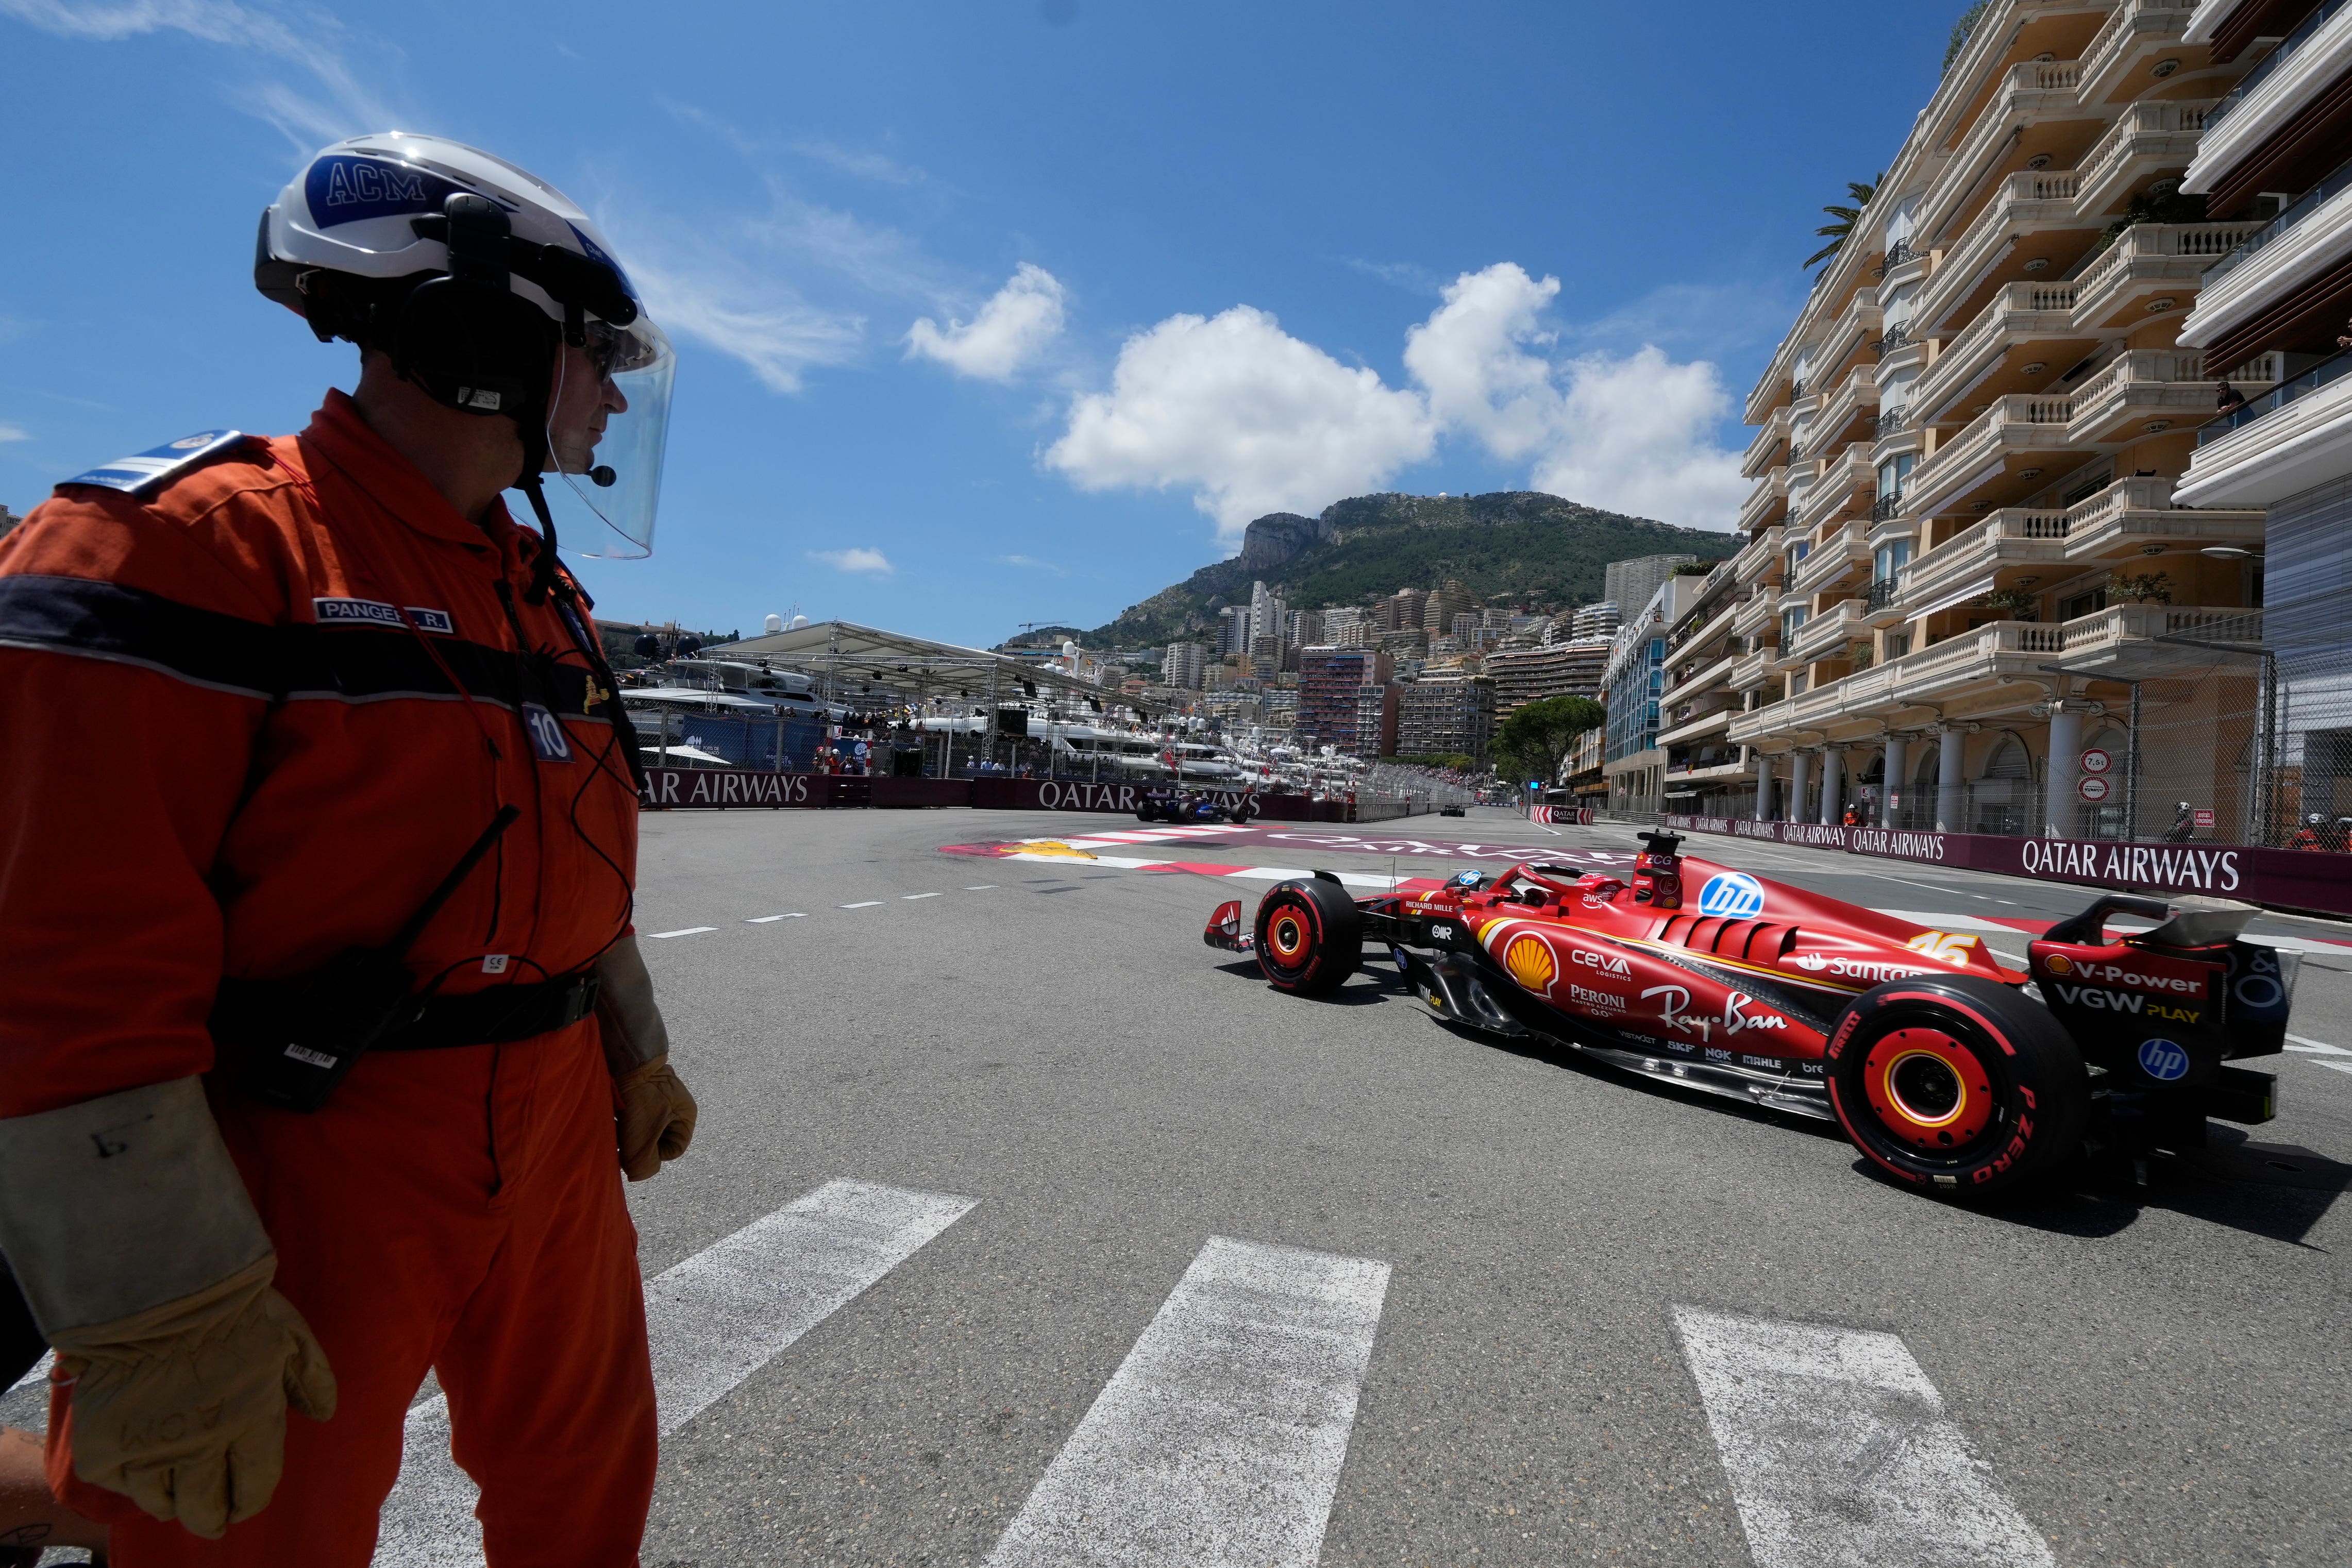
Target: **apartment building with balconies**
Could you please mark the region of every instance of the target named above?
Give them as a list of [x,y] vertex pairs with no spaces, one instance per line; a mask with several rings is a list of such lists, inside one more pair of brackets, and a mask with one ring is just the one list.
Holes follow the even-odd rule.
[[[2271,344],[2216,362],[2179,338],[2209,269],[2263,226],[2252,214],[2215,208],[2182,185],[2215,116],[2248,68],[2189,32],[2196,0],[1997,0],[1984,11],[1747,402],[1745,543],[1674,631],[1659,744],[1717,748],[1683,757],[1683,810],[1835,822],[1854,804],[1874,822],[1971,831],[2154,835],[2179,798],[2217,811],[2221,838],[2255,826],[2249,716],[2259,704],[2246,662],[2195,644],[2238,639],[2260,598],[2261,511],[2242,505],[2189,507],[2179,489],[2203,425],[2224,395],[2266,396],[2290,365]],[[2094,749],[2116,758],[2129,788],[2081,784],[2080,758]],[[2196,716],[2217,746],[2153,746]],[[2161,822],[2134,817],[2137,801],[2167,796]]]
[[2212,368],[2256,356],[2277,363],[2275,386],[2246,389],[2247,401],[2204,425],[2178,497],[2199,507],[2266,507],[2261,559],[2265,601],[2259,624],[2247,629],[2270,667],[2273,827],[2317,815],[2328,822],[2352,812],[2352,643],[2343,607],[2352,601],[2352,5],[2341,0],[2205,0],[2195,11],[2184,37],[2206,44],[2216,57],[2248,63],[2246,73],[2213,112],[2181,188],[2203,196],[2210,211],[2261,225],[2210,267],[2179,337]]

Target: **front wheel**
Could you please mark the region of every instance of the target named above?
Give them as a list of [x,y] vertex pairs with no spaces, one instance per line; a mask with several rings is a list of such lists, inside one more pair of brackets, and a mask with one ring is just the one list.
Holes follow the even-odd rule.
[[1318,879],[1278,883],[1262,900],[1255,917],[1255,947],[1263,972],[1276,988],[1301,995],[1320,995],[1335,990],[1361,965],[1363,920],[1357,905],[1339,885]]
[[2088,1077],[2074,1040],[2046,1009],[1998,982],[1977,976],[1921,976],[1883,983],[1849,1003],[1832,1033],[1824,1064],[1832,1106],[1847,1136],[1868,1159],[1910,1185],[1951,1194],[1986,1197],[2020,1191],[2039,1183],[2080,1146],[2088,1113]]

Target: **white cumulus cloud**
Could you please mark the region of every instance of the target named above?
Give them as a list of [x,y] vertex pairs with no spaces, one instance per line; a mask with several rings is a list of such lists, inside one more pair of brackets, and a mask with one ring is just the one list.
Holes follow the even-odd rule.
[[1712,434],[1732,403],[1716,366],[1707,361],[1676,363],[1653,345],[1621,359],[1597,353],[1570,360],[1563,368],[1568,382],[1559,427],[1533,468],[1534,487],[1609,509],[1694,528],[1728,528],[1749,489],[1737,455],[1716,444]]
[[851,548],[834,551],[809,551],[811,558],[830,565],[842,571],[882,576],[890,574],[895,569],[881,551],[863,548]]
[[1528,464],[1529,486],[1596,507],[1689,526],[1728,528],[1746,492],[1736,455],[1715,443],[1731,402],[1712,362],[1677,362],[1649,343],[1629,353],[1557,357],[1559,334],[1546,323],[1561,285],[1507,262],[1461,276],[1442,289],[1439,308],[1406,332],[1403,359],[1412,386],[1392,389],[1370,369],[1350,368],[1282,331],[1273,316],[1241,306],[1213,319],[1177,315],[1127,341],[1108,392],[1076,398],[1065,434],[1044,458],[1084,489],[1188,485],[1229,546],[1251,518],[1276,509],[1311,513],[1341,497],[1377,488],[1401,469],[1432,456],[1441,437],[1469,439],[1503,462]]
[[26,441],[32,438],[29,433],[16,426],[0,423],[0,444]]
[[1241,305],[1213,317],[1178,314],[1127,340],[1108,391],[1075,399],[1065,434],[1045,453],[1045,462],[1082,488],[1192,486],[1196,507],[1216,519],[1221,539],[1235,543],[1248,520],[1273,510],[1314,511],[1339,497],[1377,487],[1400,469],[1432,455],[1436,434],[1421,396],[1387,387],[1372,370],[1345,366],[1318,349],[1284,332],[1275,316]]
[[1024,262],[969,323],[950,319],[944,329],[928,317],[916,320],[907,336],[907,357],[934,360],[964,377],[1005,382],[1059,335],[1064,324],[1064,287],[1048,271]]

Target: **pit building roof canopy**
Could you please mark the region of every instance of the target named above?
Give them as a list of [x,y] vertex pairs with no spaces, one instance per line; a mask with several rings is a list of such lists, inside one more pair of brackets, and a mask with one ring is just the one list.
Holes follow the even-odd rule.
[[829,700],[853,704],[866,700],[922,701],[936,698],[985,703],[992,689],[1000,703],[1024,697],[1024,683],[1035,686],[1037,696],[1097,704],[1104,713],[1123,706],[1150,718],[1166,706],[1022,658],[836,621],[817,623],[705,648],[699,657],[762,663],[811,676]]

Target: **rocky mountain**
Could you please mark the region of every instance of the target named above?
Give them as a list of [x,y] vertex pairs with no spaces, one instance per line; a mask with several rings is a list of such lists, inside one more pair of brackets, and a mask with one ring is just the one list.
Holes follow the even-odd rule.
[[1129,608],[1115,621],[1087,634],[1088,645],[1145,646],[1213,629],[1223,605],[1248,601],[1253,581],[1263,579],[1297,610],[1367,603],[1406,587],[1429,589],[1454,578],[1481,601],[1507,594],[1545,609],[1564,609],[1600,599],[1609,562],[1655,554],[1688,553],[1708,561],[1729,556],[1740,541],[1729,533],[1685,528],[1601,510],[1538,492],[1503,492],[1478,496],[1433,497],[1383,493],[1339,501],[1314,518],[1289,513],[1268,514],[1247,525],[1242,551]]

